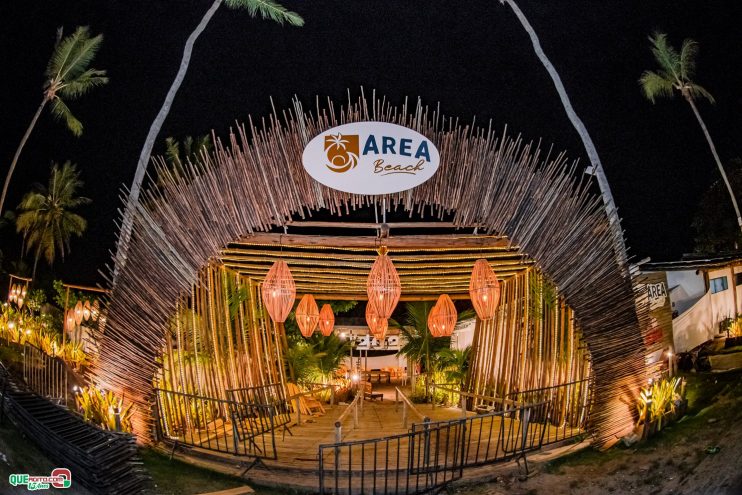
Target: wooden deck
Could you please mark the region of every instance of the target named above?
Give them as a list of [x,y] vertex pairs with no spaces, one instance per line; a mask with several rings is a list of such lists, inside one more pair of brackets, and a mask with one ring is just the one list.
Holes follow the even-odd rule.
[[[310,416],[303,415],[301,424],[291,423],[287,432],[278,427],[275,432],[275,452],[272,448],[270,433],[253,438],[254,443],[240,443],[237,456],[233,455],[234,451],[230,446],[222,453],[209,453],[210,457],[224,458],[225,463],[248,459],[256,453],[252,446],[259,445],[266,467],[316,472],[319,464],[319,445],[336,443],[336,422],[350,405],[346,404],[337,404],[333,407],[326,406],[326,414]],[[351,411],[342,422],[342,442],[384,438],[408,433],[413,423],[422,424],[422,417],[408,409],[406,427],[403,422],[403,403],[395,403],[394,385],[374,384],[374,391],[384,393],[383,400],[365,400],[358,412],[358,425],[354,426],[354,415]],[[469,432],[466,458],[469,463],[507,455],[515,447],[514,443],[522,434],[520,422],[517,418],[506,418],[496,416],[473,422]],[[372,458],[376,457],[379,463],[389,464],[389,459],[405,460],[410,453],[406,438],[400,441],[393,440],[373,447],[368,444],[363,448],[375,448]],[[429,404],[414,404],[417,411],[434,422],[463,418],[460,408],[438,407],[434,408]],[[443,458],[457,448],[450,439],[440,437],[445,433],[433,433],[434,453]],[[578,433],[577,429],[556,427],[549,424],[544,435],[544,444]],[[216,436],[221,438],[221,444],[227,446],[234,445],[231,423],[220,425],[218,436],[211,432],[210,441]],[[369,464],[361,465],[361,457],[350,447],[352,460],[350,466],[344,458],[341,463],[342,467],[353,471],[369,469]],[[542,428],[536,428],[526,434],[531,442]],[[500,437],[502,431],[510,432],[509,440],[504,443]],[[334,457],[326,451],[324,463],[334,462]],[[205,435],[202,439],[205,448],[208,439]],[[468,412],[467,417],[472,418],[476,413]],[[369,456],[368,450],[365,454],[367,464]],[[270,459],[274,451],[276,459]],[[451,431],[444,434],[452,437]]]

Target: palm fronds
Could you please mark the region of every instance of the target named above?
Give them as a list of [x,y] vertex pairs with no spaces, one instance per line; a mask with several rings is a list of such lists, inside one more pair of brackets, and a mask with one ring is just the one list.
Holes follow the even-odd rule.
[[250,15],[254,17],[259,14],[264,19],[271,20],[282,25],[285,23],[299,27],[304,25],[304,21],[302,17],[296,13],[288,10],[280,4],[271,0],[225,0],[225,4],[230,8],[237,9],[246,9]]

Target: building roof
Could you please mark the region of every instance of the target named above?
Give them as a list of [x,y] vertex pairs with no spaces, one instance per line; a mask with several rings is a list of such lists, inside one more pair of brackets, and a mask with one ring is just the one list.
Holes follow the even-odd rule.
[[742,251],[735,251],[733,252],[725,253],[714,255],[697,255],[685,254],[680,261],[648,262],[640,264],[641,270],[645,272],[650,271],[673,271],[690,270],[718,268],[733,265],[742,264]]

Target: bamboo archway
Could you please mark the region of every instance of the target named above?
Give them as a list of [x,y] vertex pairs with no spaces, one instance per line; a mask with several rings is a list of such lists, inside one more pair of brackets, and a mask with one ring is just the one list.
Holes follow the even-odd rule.
[[388,121],[415,129],[437,145],[442,159],[438,173],[427,182],[411,190],[382,197],[388,206],[414,212],[428,211],[440,216],[452,211],[454,225],[479,225],[481,231],[504,235],[521,248],[558,287],[578,320],[591,354],[594,377],[593,430],[598,444],[608,443],[631,428],[634,395],[645,379],[644,348],[630,280],[623,277],[615,260],[611,230],[598,197],[590,193],[590,183],[573,179],[576,164],[569,163],[564,154],[543,156],[538,148],[489,129],[464,127],[423,106],[396,108],[384,101],[361,98],[338,111],[331,102],[314,116],[304,112],[298,101],[282,120],[273,114],[262,128],[241,126],[229,136],[228,146],[217,139],[214,152],[203,157],[204,169],[190,170],[187,177],[170,176],[163,170],[162,186],[148,191],[136,209],[133,235],[126,262],[114,289],[106,331],[101,340],[100,358],[93,372],[100,385],[124,394],[137,405],[132,424],[140,440],[146,442],[151,434],[152,382],[164,344],[165,329],[178,301],[198,280],[198,270],[229,243],[287,223],[293,216],[324,208],[339,216],[353,208],[371,205],[382,198],[338,192],[313,181],[300,165],[304,145],[322,131],[342,123],[366,120]]

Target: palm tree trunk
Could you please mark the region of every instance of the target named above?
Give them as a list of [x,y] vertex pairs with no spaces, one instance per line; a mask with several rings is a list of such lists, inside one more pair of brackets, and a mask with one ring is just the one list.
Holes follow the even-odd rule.
[[113,283],[115,287],[118,275],[125,264],[129,241],[132,233],[134,212],[139,197],[154,144],[169,113],[173,101],[182,83],[187,72],[194,44],[224,0],[215,0],[194,30],[187,39],[179,69],[162,106],[151,126],[140,154],[134,179],[131,186],[123,216],[121,228],[117,245],[117,251],[114,263]]
[[558,73],[544,52],[540,44],[539,38],[523,13],[513,0],[500,0],[501,3],[509,5],[530,37],[534,50],[539,59],[551,78],[570,121],[582,140],[592,166],[592,173],[597,179],[601,192],[607,217],[614,236],[614,249],[617,262],[623,273],[628,276],[628,263],[624,238],[612,193],[600,159],[594,144],[584,124],[574,110]]
[[3,208],[11,178],[21,153],[44,108],[48,101],[46,96],[42,101],[36,112],[19,145],[16,151],[5,180],[2,192],[2,196],[0,198],[0,215],[2,214]]
[[742,218],[735,196],[717,152],[709,132],[695,104],[693,97],[689,95],[686,95],[686,99],[689,103],[701,127],[711,151],[730,196],[735,212],[740,230],[742,230]]
[[35,281],[35,277],[38,261],[40,257],[41,249],[42,245],[41,241],[39,241],[39,245],[37,248],[34,259],[34,262],[31,279]]

